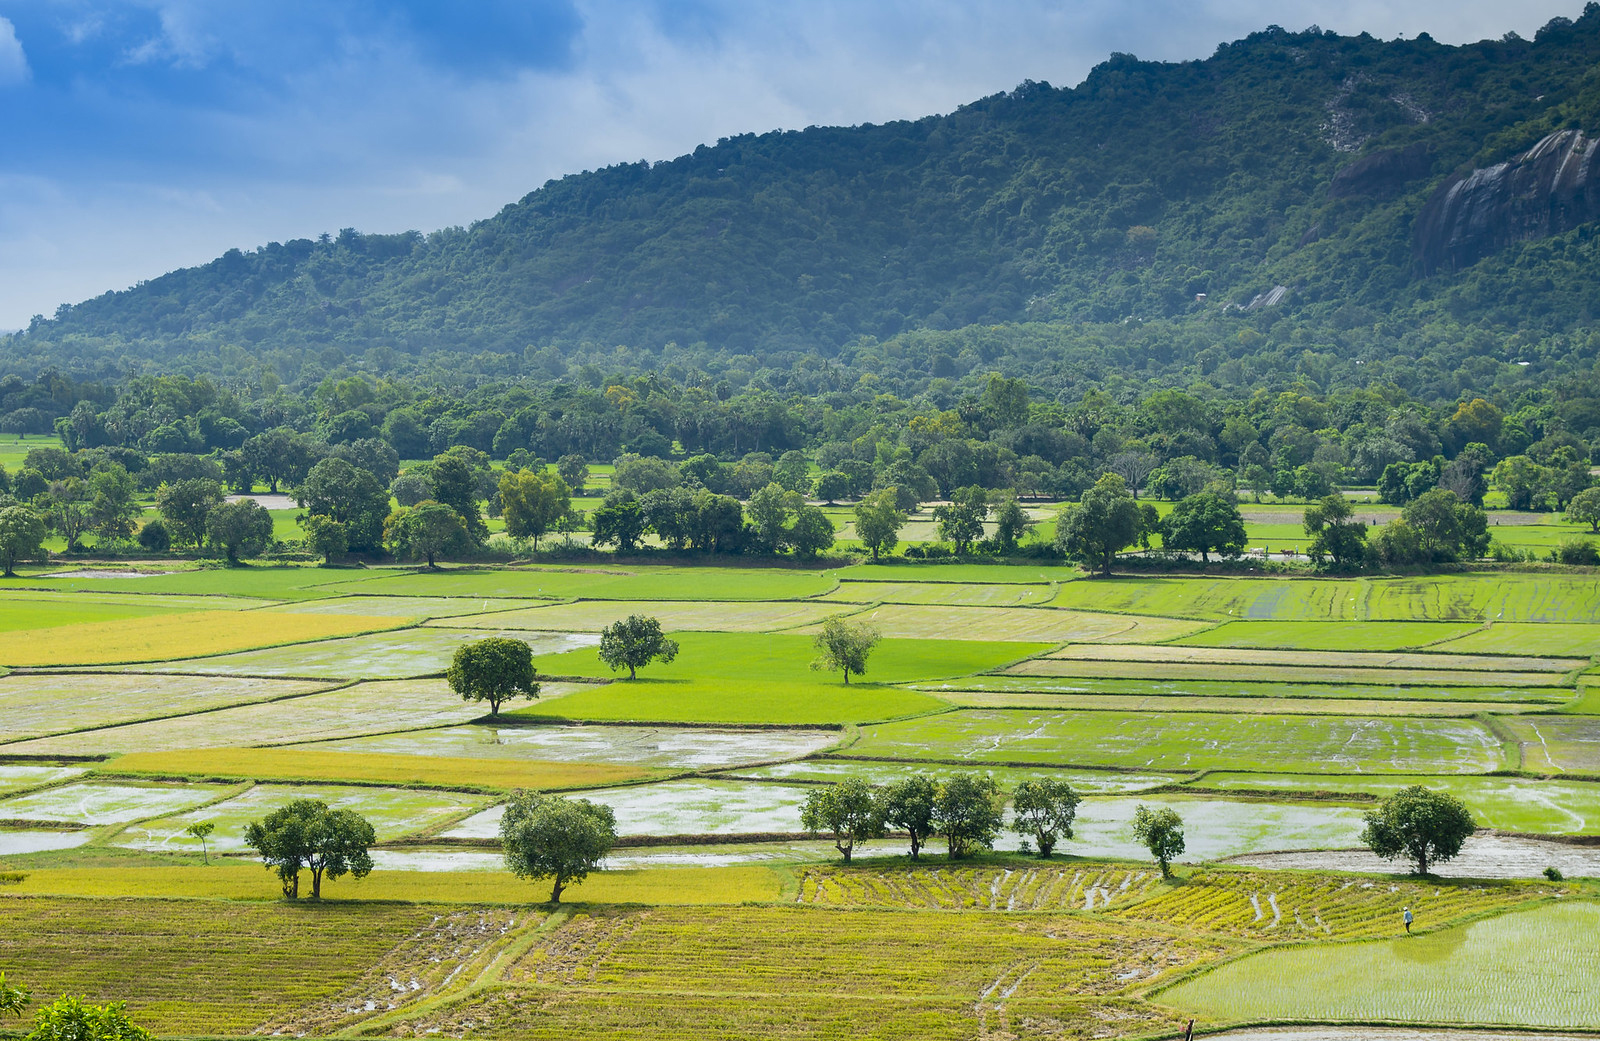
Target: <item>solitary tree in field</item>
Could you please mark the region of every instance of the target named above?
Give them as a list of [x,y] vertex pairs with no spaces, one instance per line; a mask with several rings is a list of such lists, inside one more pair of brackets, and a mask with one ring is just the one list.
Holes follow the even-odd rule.
[[1461,800],[1449,794],[1414,785],[1401,790],[1383,801],[1377,809],[1365,814],[1366,826],[1361,839],[1377,855],[1386,859],[1407,856],[1415,863],[1414,874],[1427,875],[1431,865],[1454,858],[1477,827],[1470,812]]
[[151,1041],[151,1034],[134,1023],[127,1014],[125,1003],[120,1002],[101,1005],[88,1004],[82,998],[64,996],[36,1012],[34,1031],[28,1036],[30,1041]]
[[426,500],[409,509],[402,508],[390,514],[384,525],[384,539],[398,556],[426,559],[427,568],[434,569],[437,556],[463,551],[472,545],[468,529],[460,514],[451,506],[431,500]]
[[1368,525],[1358,520],[1352,520],[1353,510],[1349,501],[1340,493],[1336,491],[1309,505],[1304,512],[1303,525],[1305,531],[1312,539],[1309,549],[1310,557],[1320,563],[1324,557],[1331,558],[1336,565],[1358,562],[1364,557]]
[[855,528],[857,537],[872,553],[874,561],[878,560],[880,553],[891,553],[898,542],[898,533],[907,521],[907,514],[900,509],[892,490],[886,489],[867,497],[855,507]]
[[613,672],[625,667],[629,670],[629,680],[636,679],[636,670],[656,660],[664,664],[674,660],[680,648],[676,641],[666,638],[657,619],[638,615],[631,615],[606,627],[601,634],[599,657]]
[[1003,798],[993,777],[957,773],[939,786],[934,804],[933,825],[936,832],[946,837],[950,859],[963,858],[979,848],[991,848],[1003,825]]
[[864,675],[867,667],[867,660],[873,648],[882,638],[878,629],[866,623],[853,623],[841,618],[831,618],[823,621],[821,629],[814,638],[814,645],[820,653],[810,664],[811,669],[818,671],[842,671],[846,686],[851,674]]
[[27,990],[8,984],[4,972],[0,972],[0,1016],[20,1016],[32,998]]
[[585,800],[546,796],[517,791],[508,802],[499,830],[507,866],[518,878],[553,880],[550,903],[558,903],[563,890],[570,884],[583,881],[591,870],[597,869],[616,842],[615,820],[612,808]]
[[525,641],[510,638],[492,637],[462,645],[457,649],[446,675],[449,686],[465,700],[489,701],[492,716],[496,716],[502,703],[518,695],[532,699],[537,698],[540,688],[532,660],[531,649]]
[[348,532],[346,526],[325,515],[310,515],[302,523],[305,533],[305,541],[308,549],[323,556],[325,566],[331,566],[335,557],[341,557],[348,551]]
[[921,850],[935,830],[934,817],[938,786],[932,778],[917,774],[892,783],[883,789],[879,797],[880,815],[885,825],[906,832],[910,839],[910,855],[913,860],[918,859]]
[[954,544],[955,550],[959,555],[965,553],[971,544],[983,537],[983,523],[989,512],[987,493],[981,487],[972,486],[958,489],[952,493],[951,502],[934,508],[933,514],[940,537]]
[[312,899],[320,898],[320,886],[325,875],[330,881],[347,874],[359,879],[370,873],[373,865],[368,851],[375,841],[375,833],[371,824],[354,811],[330,808],[320,800],[298,799],[267,815],[263,820],[250,823],[245,834],[246,844],[257,851],[268,869],[277,871],[286,898],[298,899],[300,871],[309,870],[312,876]]
[[1592,487],[1577,493],[1568,504],[1566,514],[1567,522],[1576,524],[1589,523],[1592,532],[1600,532],[1600,487]]
[[43,543],[46,536],[46,528],[43,520],[31,507],[16,505],[0,508],[0,563],[3,567],[4,577],[13,577],[16,563],[20,560],[36,558],[43,552]]
[[207,840],[215,829],[215,823],[208,821],[193,823],[185,829],[186,833],[198,839],[202,843],[204,862],[209,864],[209,854]]
[[1034,530],[1034,525],[1014,495],[1009,493],[1002,497],[994,511],[996,530],[994,537],[995,547],[1002,553],[1014,552],[1019,542]]
[[1246,529],[1236,502],[1216,493],[1207,491],[1188,496],[1178,502],[1166,521],[1164,541],[1169,548],[1184,551],[1199,551],[1203,563],[1208,561],[1210,552],[1215,551],[1227,557],[1238,557],[1246,546]]
[[228,562],[238,564],[240,555],[257,556],[272,542],[273,521],[269,512],[254,500],[243,499],[217,507],[207,518],[207,535],[212,544],[225,552]]
[[1013,828],[1017,834],[1034,838],[1040,857],[1048,857],[1060,838],[1072,839],[1076,808],[1082,799],[1068,783],[1050,778],[1022,782],[1013,794],[1013,807],[1015,816]]
[[856,844],[882,836],[884,830],[879,804],[870,785],[860,778],[850,778],[837,784],[811,788],[801,810],[801,825],[810,833],[825,832],[831,836],[845,863],[849,864]]
[[1139,540],[1141,528],[1140,509],[1120,476],[1109,473],[1102,476],[1093,487],[1083,493],[1078,504],[1070,505],[1063,510],[1057,525],[1056,548],[1063,554],[1080,560],[1087,566],[1107,574],[1117,553]]
[[1185,844],[1182,818],[1173,810],[1167,807],[1153,811],[1142,805],[1137,807],[1132,826],[1133,833],[1157,861],[1164,877],[1170,877],[1170,862],[1185,851]]
[[559,474],[543,471],[523,470],[502,476],[498,486],[508,534],[515,538],[532,538],[536,550],[539,538],[554,528],[559,520],[571,511],[571,488]]

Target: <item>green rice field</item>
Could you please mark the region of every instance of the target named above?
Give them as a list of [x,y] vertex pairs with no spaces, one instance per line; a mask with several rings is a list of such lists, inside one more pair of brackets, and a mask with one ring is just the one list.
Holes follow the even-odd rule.
[[[16,667],[0,678],[0,971],[35,991],[121,1001],[160,1037],[272,1035],[521,1038],[906,1038],[1153,1041],[1239,1023],[1362,1021],[1600,1031],[1592,938],[1600,896],[1600,584],[1578,571],[1511,571],[1352,579],[1119,574],[1107,580],[1060,566],[896,561],[790,568],[673,564],[411,568],[290,566],[28,569],[0,598],[0,650]],[[914,862],[902,832],[863,841],[846,867],[828,836],[805,833],[800,808],[821,786],[857,778],[876,785],[968,773],[991,777],[1002,794],[1002,831],[970,860],[954,861],[937,835]],[[507,872],[495,843],[509,791],[559,791],[612,807],[623,845],[552,909],[547,888]],[[372,875],[330,883],[323,903],[291,902],[243,842],[244,827],[295,797],[318,798],[371,820],[379,841]],[[1409,784],[1452,793],[1486,830],[1437,878],[1411,878],[1402,862],[1352,868],[1368,811]],[[442,678],[457,648],[490,635],[528,642],[543,683],[539,699],[509,701],[495,720]],[[1016,787],[1048,778],[1081,794],[1071,833],[1042,861],[1012,828]],[[630,679],[599,661],[599,631],[631,613],[656,617],[680,651]],[[881,632],[862,676],[812,670],[820,622],[839,615]],[[1130,829],[1139,806],[1175,810],[1186,837],[1167,880]],[[1401,907],[1417,911],[1416,936],[1397,935]],[[214,823],[205,854],[187,827]],[[1538,875],[1554,859],[1568,875],[1557,883]],[[1277,539],[1275,515],[1251,526]]]

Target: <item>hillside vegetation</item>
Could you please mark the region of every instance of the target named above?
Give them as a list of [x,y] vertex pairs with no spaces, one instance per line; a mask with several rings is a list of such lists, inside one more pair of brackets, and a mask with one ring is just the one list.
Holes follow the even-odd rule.
[[[495,377],[654,370],[816,394],[872,372],[900,394],[1001,369],[1053,394],[1147,379],[1179,384],[1204,380],[1226,391],[1307,379],[1322,388],[1390,381],[1425,399],[1516,391],[1593,364],[1600,340],[1590,334],[1600,177],[1561,180],[1547,156],[1584,147],[1600,125],[1600,4],[1573,20],[1555,18],[1530,42],[1514,36],[1465,46],[1268,28],[1194,63],[1153,63],[1115,54],[1072,90],[1036,82],[915,122],[742,135],[667,162],[626,164],[554,180],[483,222],[424,234],[335,236],[270,244],[66,308],[0,344],[0,366],[30,375],[46,364],[98,379],[144,369],[301,381],[351,369]],[[1453,193],[1463,175],[1505,165]]]

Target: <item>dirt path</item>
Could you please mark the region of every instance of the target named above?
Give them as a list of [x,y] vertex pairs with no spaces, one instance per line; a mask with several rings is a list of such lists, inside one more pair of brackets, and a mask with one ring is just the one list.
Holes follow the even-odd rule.
[[1248,1028],[1205,1035],[1206,1041],[1594,1041],[1594,1035],[1547,1033],[1457,1028],[1338,1026],[1315,1026],[1317,1027]]
[[[1600,847],[1584,846],[1487,833],[1468,840],[1459,856],[1438,867],[1438,873],[1444,877],[1529,878],[1539,877],[1547,866],[1554,866],[1568,877],[1600,877]],[[1241,855],[1226,862],[1257,867],[1392,873],[1406,870],[1402,861],[1384,861],[1364,849],[1326,851],[1300,851]]]

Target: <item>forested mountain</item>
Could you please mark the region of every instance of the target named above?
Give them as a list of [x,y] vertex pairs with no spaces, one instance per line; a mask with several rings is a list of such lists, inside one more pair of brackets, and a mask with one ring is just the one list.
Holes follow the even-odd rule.
[[739,136],[668,162],[623,165],[555,180],[479,224],[427,234],[333,236],[265,245],[63,309],[0,344],[0,369],[30,377],[47,365],[89,379],[163,370],[308,386],[359,370],[440,380],[568,377],[597,387],[604,375],[658,371],[674,379],[811,394],[854,384],[866,372],[898,394],[924,393],[938,379],[965,390],[998,369],[1049,396],[1173,385],[1232,395],[1298,383],[1315,391],[1392,382],[1425,401],[1448,401],[1471,391],[1509,402],[1526,389],[1594,366],[1600,340],[1588,327],[1600,305],[1600,5],[1590,2],[1578,20],[1554,19],[1535,36],[1461,45],[1266,29],[1194,63],[1153,63],[1115,54],[1073,90],[1035,83],[915,122]]

